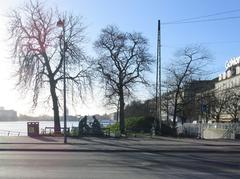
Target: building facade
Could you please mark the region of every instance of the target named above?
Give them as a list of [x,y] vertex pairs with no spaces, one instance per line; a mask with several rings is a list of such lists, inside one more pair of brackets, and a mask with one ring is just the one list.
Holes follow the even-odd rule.
[[[240,117],[240,57],[236,57],[229,60],[225,63],[226,70],[217,77],[211,80],[194,80],[183,87],[181,94],[178,100],[178,107],[177,118],[184,123],[187,122],[226,122],[235,122],[239,121]],[[171,103],[174,99],[174,91],[168,93],[172,95],[168,95],[167,101],[163,98],[162,104],[163,108],[167,106],[168,111],[163,111],[162,117],[168,115],[168,119],[172,117],[171,111],[173,110],[173,103]],[[164,93],[163,96],[167,96]]]
[[235,57],[237,58],[233,58],[226,62],[225,68],[226,66],[226,71],[223,73],[219,75],[218,80],[215,84],[215,89],[218,90],[223,90],[228,89],[235,88],[239,86],[240,86],[240,57]]
[[215,93],[218,98],[220,102],[224,103],[222,113],[221,111],[220,117],[220,121],[223,122],[228,122],[239,121],[240,115],[240,57],[234,57],[227,61],[225,65],[225,69],[226,69],[223,73],[219,75],[218,80],[215,84]]

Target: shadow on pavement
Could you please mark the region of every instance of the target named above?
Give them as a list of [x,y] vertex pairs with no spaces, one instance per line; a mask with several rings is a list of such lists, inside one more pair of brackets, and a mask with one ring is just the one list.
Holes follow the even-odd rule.
[[33,139],[34,139],[45,142],[59,142],[59,140],[57,140],[52,137],[50,138],[51,137],[40,136],[38,137],[29,137]]

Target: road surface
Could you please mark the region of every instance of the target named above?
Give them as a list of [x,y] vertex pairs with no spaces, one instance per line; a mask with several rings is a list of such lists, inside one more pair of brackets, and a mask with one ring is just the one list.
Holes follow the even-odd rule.
[[53,179],[57,178],[64,179],[116,179],[136,179],[181,178],[187,178],[191,179],[202,178],[219,178],[240,178],[240,153],[197,153],[178,153],[174,152],[164,153],[125,152],[110,152],[106,153],[102,152],[11,152],[5,151],[0,153],[0,178],[9,179],[20,179],[18,178],[27,179],[33,178],[46,179],[50,178]]

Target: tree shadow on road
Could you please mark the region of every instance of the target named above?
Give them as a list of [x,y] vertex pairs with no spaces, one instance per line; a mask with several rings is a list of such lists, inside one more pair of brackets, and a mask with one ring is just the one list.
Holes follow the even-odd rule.
[[[192,155],[185,153],[186,154],[178,153],[170,153],[172,154],[164,153],[160,153],[142,152],[144,153],[134,155],[130,153],[119,153],[119,157],[124,161],[124,159],[128,159],[128,163],[125,164],[135,168],[142,170],[151,171],[154,173],[164,173],[164,171],[174,177],[192,178],[194,175],[194,178],[203,178],[207,177],[214,178],[239,178],[240,174],[239,170],[240,168],[239,161],[236,160],[234,161],[229,160],[228,155],[219,154],[214,157],[212,155],[214,154],[204,154],[200,153]],[[129,160],[133,162],[129,164]],[[118,159],[113,161],[118,162]]]

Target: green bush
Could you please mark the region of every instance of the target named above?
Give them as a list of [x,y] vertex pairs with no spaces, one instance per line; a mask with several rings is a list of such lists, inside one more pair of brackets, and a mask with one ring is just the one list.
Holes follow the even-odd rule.
[[[140,133],[140,132],[149,133],[151,132],[152,125],[154,121],[154,118],[150,117],[130,117],[125,119],[125,126],[127,131],[131,132],[135,132]],[[109,127],[111,132],[114,132],[119,130],[119,123],[115,123],[115,124],[108,126]]]
[[119,131],[120,127],[119,128],[119,123],[117,123],[107,126],[107,128],[110,128],[110,132],[114,133],[115,131]]
[[151,132],[152,125],[154,120],[154,118],[150,117],[131,117],[126,119],[126,128],[128,131],[135,132],[142,132],[147,133]]

